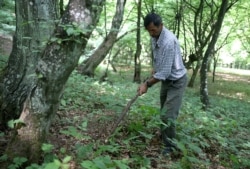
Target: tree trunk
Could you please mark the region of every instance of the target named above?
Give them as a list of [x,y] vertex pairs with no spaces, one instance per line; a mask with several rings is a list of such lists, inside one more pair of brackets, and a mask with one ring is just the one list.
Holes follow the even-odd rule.
[[[68,78],[78,63],[79,58],[87,43],[87,39],[90,37],[93,27],[97,24],[104,1],[100,0],[70,0],[58,26],[54,30],[51,40],[47,42],[45,47],[39,48],[42,42],[42,38],[48,30],[51,35],[48,22],[58,18],[50,16],[47,9],[43,15],[38,11],[47,7],[52,12],[56,12],[54,1],[49,0],[45,1],[38,1],[34,8],[30,2],[24,2],[16,0],[17,16],[17,29],[14,48],[12,56],[9,61],[9,66],[5,74],[4,78],[9,80],[3,81],[4,88],[2,90],[1,108],[5,110],[5,114],[11,115],[11,110],[6,108],[5,98],[11,94],[15,96],[12,104],[15,109],[15,117],[21,114],[19,119],[25,124],[21,128],[17,128],[15,132],[16,134],[9,143],[6,152],[8,157],[12,158],[16,156],[25,157],[29,160],[29,163],[38,162],[40,155],[40,149],[41,145],[45,140],[51,121],[57,110],[61,94]],[[34,29],[38,25],[34,24],[28,25],[29,30],[24,29],[20,31],[22,27],[23,23],[31,23],[37,20],[43,22],[44,31]],[[24,36],[31,37],[27,39],[27,46],[23,46],[23,43],[19,43]],[[38,12],[38,18],[34,16],[29,16],[31,10]],[[17,11],[23,11],[27,17],[20,21],[21,13]],[[19,59],[14,67],[11,59]],[[8,81],[14,81],[10,88],[7,84],[12,84]],[[19,55],[22,51],[26,51],[23,55]],[[39,19],[39,17],[49,16],[46,18]],[[28,8],[21,7],[20,5],[28,6]],[[39,39],[36,34],[41,35]],[[34,44],[29,43],[31,40]],[[35,45],[36,41],[39,45]]]
[[180,30],[181,26],[181,22],[183,13],[183,2],[176,1],[176,11],[175,20],[173,32],[175,33],[177,38],[179,38]]
[[216,70],[217,65],[218,57],[214,56],[213,61],[214,59],[213,66],[212,79],[213,84],[215,82]]
[[193,87],[198,72],[199,72],[203,58],[203,52],[205,47],[206,49],[207,44],[211,37],[213,31],[213,27],[204,29],[202,26],[206,24],[210,25],[214,25],[211,22],[212,19],[216,13],[217,12],[212,12],[213,10],[211,8],[210,12],[212,14],[208,16],[210,17],[204,17],[205,8],[206,8],[210,9],[211,7],[211,5],[207,6],[205,1],[199,1],[199,2],[198,6],[194,8],[193,7],[190,2],[185,1],[185,4],[182,4],[190,8],[193,8],[192,11],[194,11],[193,29],[194,47],[194,52],[197,57],[197,64],[194,70],[188,85],[188,87]]
[[141,2],[142,4],[141,0],[138,1],[138,5],[137,12],[138,12],[137,17],[137,29],[136,48],[135,59],[134,57],[135,65],[134,77],[133,81],[139,83],[141,83],[141,63],[140,59],[141,51],[141,32],[140,28],[141,22]]
[[190,80],[188,84],[188,87],[192,87],[190,88],[194,87],[195,80],[198,73],[200,69],[201,65],[200,66],[201,62],[202,61],[198,60],[196,66],[193,70],[193,72],[191,76]]
[[35,83],[36,83],[37,79],[35,72],[36,66],[41,56],[40,56],[45,47],[45,43],[49,38],[53,31],[55,27],[55,22],[57,18],[57,13],[56,4],[52,1],[48,0],[43,2],[30,3],[29,1],[16,1],[16,31],[13,40],[13,48],[9,58],[7,67],[4,69],[4,73],[1,74],[0,83],[1,83],[0,90],[1,94],[0,101],[0,106],[1,110],[0,119],[1,126],[3,126],[11,119],[15,119],[19,117],[21,112],[23,108],[23,104]]
[[85,75],[92,77],[94,76],[94,72],[97,67],[105,58],[107,54],[113,46],[116,41],[117,36],[119,32],[120,27],[123,20],[124,9],[126,1],[127,0],[117,0],[116,8],[116,12],[112,21],[112,25],[109,33],[100,46],[95,51],[86,62],[83,63],[83,65],[81,65],[79,69],[82,74]]
[[206,110],[209,105],[208,89],[207,82],[207,72],[209,59],[211,55],[211,53],[213,53],[214,48],[219,35],[220,30],[222,25],[225,14],[228,7],[228,0],[223,0],[221,4],[221,5],[217,20],[215,24],[215,27],[213,35],[210,43],[209,44],[204,56],[200,72],[200,98],[203,105],[203,109]]

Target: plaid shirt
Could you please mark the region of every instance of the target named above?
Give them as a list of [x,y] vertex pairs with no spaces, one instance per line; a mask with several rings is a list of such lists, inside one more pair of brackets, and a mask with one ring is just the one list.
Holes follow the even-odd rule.
[[158,40],[155,38],[151,38],[153,53],[153,65],[155,73],[153,77],[160,80],[176,80],[182,77],[186,72],[185,66],[184,66],[181,54],[180,46],[178,41],[175,35],[164,27],[163,27],[162,31],[158,39]]

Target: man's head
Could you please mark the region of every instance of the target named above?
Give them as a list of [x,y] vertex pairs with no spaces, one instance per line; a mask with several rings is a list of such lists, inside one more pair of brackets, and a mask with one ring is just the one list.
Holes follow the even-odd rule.
[[162,20],[160,16],[152,12],[152,13],[147,14],[145,18],[144,19],[144,26],[149,33],[151,37],[157,38],[159,37],[162,30],[163,25]]

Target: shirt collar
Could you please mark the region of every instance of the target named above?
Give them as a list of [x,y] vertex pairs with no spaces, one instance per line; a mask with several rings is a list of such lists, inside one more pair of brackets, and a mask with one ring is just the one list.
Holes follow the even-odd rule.
[[158,39],[154,38],[152,38],[153,45],[155,48],[159,48],[162,44],[164,40],[165,32],[165,30],[166,32],[165,27],[163,27],[159,37]]

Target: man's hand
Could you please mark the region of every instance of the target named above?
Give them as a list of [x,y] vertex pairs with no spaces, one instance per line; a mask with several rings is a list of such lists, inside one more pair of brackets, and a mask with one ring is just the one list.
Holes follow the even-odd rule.
[[138,88],[137,91],[139,95],[140,96],[147,92],[147,90],[148,88],[146,83],[142,83]]

